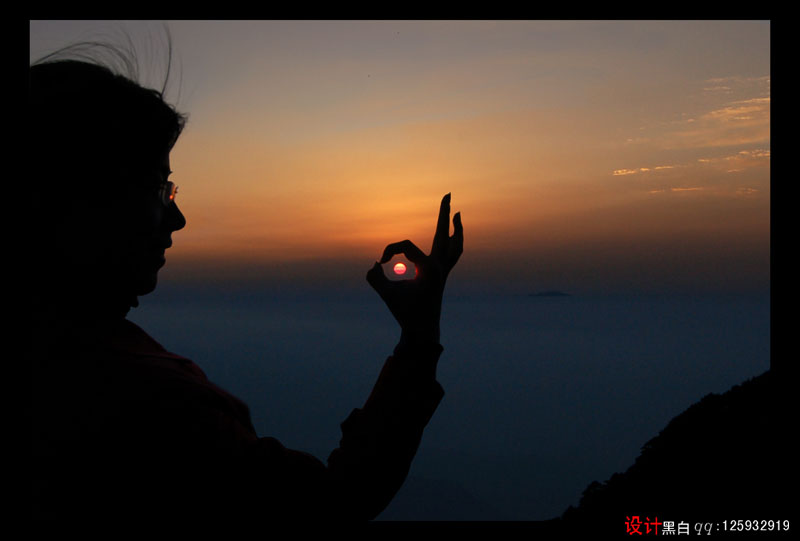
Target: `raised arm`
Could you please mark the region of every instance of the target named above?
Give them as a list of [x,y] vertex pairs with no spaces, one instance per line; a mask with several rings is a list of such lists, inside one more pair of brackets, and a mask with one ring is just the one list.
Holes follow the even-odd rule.
[[[354,410],[342,426],[343,436],[339,446],[328,459],[328,471],[343,489],[350,506],[361,518],[373,518],[387,506],[405,480],[421,439],[423,431],[444,395],[442,387],[436,380],[436,367],[443,348],[439,343],[441,306],[446,279],[463,251],[463,230],[460,214],[454,216],[454,235],[449,235],[450,209],[450,193],[442,199],[431,252],[427,256],[409,240],[393,243],[386,247],[381,258],[367,274],[367,280],[385,302],[401,327],[401,338],[392,355],[386,361],[371,394],[362,408]],[[390,281],[383,272],[381,265],[400,252],[417,266],[416,276],[410,280]]]

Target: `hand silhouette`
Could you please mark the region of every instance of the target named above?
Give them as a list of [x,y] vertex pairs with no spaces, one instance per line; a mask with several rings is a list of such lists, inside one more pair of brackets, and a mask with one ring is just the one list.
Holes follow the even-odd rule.
[[[426,255],[409,240],[389,244],[385,249],[381,258],[367,273],[367,280],[385,302],[402,329],[401,344],[423,343],[439,343],[439,324],[444,286],[449,273],[455,265],[463,251],[463,230],[460,213],[456,213],[453,219],[454,234],[449,237],[450,205],[451,196],[447,193],[442,200],[436,230],[430,255]],[[416,277],[410,280],[392,281],[385,276],[381,265],[397,254],[403,254],[417,266]]]

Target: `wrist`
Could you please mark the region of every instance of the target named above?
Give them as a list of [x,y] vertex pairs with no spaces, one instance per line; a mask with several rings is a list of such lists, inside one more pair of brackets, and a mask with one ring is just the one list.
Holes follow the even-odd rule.
[[404,332],[393,353],[395,358],[402,359],[404,367],[419,378],[435,380],[438,361],[443,349],[438,340],[438,333],[412,334]]
[[419,347],[427,347],[439,345],[440,339],[440,332],[438,326],[426,329],[402,329],[401,336],[398,345],[404,348]]

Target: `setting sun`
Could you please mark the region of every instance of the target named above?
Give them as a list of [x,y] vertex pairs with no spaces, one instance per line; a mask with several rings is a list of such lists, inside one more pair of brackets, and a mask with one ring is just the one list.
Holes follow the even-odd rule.
[[[318,278],[339,275],[337,269],[365,267],[388,244],[408,238],[424,250],[430,246],[440,194],[457,193],[458,208],[467,218],[466,264],[456,272],[470,274],[470,284],[526,290],[539,285],[582,290],[705,284],[711,268],[725,287],[766,287],[769,277],[770,121],[769,23],[754,21],[170,21],[177,72],[165,96],[191,118],[170,156],[181,190],[179,204],[188,224],[176,234],[163,279],[215,276],[222,265],[232,274],[253,275],[268,266],[316,264]],[[69,29],[78,38],[100,22],[32,22],[31,57],[50,50]],[[196,36],[218,35],[213,46]],[[144,74],[158,80],[158,68]]]
[[[151,509],[173,518],[212,515],[233,524],[246,515],[267,526],[276,519],[336,520],[528,522],[558,529],[587,517],[593,534],[620,531],[625,513],[657,513],[664,501],[672,511],[659,525],[703,514],[711,500],[721,512],[747,503],[775,515],[782,477],[762,475],[766,462],[788,472],[772,449],[786,448],[771,429],[743,448],[736,436],[695,438],[704,426],[749,426],[763,417],[788,426],[769,403],[774,336],[774,300],[784,298],[771,283],[771,21],[765,20],[184,20],[170,21],[30,20],[29,153],[34,156],[32,262],[22,273],[34,277],[35,353],[35,441],[34,511],[55,524],[128,512],[138,521]],[[145,464],[134,471],[154,473],[192,455],[204,461],[201,470],[181,461],[178,476],[109,475],[108,465]],[[111,99],[107,63],[117,87],[145,96],[161,112],[139,116],[139,99]],[[148,504],[156,492],[181,505]],[[642,491],[637,479],[670,480]],[[79,498],[64,498],[75,486],[85,489]],[[643,502],[639,508],[617,509],[624,501]],[[86,178],[110,188],[97,194]]]

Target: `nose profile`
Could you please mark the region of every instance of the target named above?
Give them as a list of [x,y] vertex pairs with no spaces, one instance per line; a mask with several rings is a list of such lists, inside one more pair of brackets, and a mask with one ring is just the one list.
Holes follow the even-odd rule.
[[170,231],[177,231],[185,227],[186,223],[186,219],[185,217],[178,207],[177,203],[174,202],[168,206],[166,221]]

